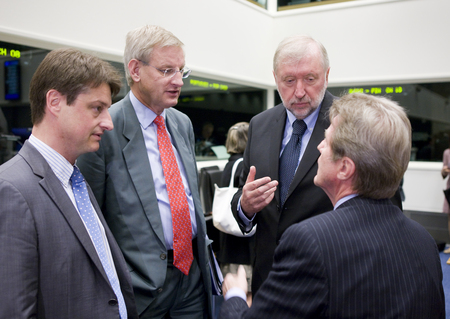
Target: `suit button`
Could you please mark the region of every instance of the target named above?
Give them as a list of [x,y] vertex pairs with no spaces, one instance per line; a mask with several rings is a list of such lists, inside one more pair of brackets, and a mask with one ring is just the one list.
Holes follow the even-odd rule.
[[164,253],[160,255],[161,260],[165,260],[167,258],[166,253],[165,255]]
[[160,293],[164,290],[161,288],[160,288],[156,291],[159,293]]
[[108,301],[108,304],[111,306],[116,306],[118,303],[118,301],[114,299],[112,299]]

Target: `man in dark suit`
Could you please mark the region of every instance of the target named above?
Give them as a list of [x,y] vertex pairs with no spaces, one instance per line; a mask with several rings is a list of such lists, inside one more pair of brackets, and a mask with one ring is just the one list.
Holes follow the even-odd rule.
[[[278,105],[255,116],[250,122],[248,142],[244,156],[244,167],[241,176],[241,187],[232,200],[232,209],[239,224],[244,232],[248,232],[257,224],[255,256],[252,283],[252,293],[255,294],[267,276],[271,268],[274,252],[284,231],[290,226],[312,216],[332,209],[331,202],[323,191],[312,182],[317,171],[317,160],[319,153],[317,146],[323,138],[323,132],[330,125],[326,114],[334,98],[326,89],[328,84],[329,62],[326,49],[314,39],[304,36],[293,36],[282,41],[275,53],[273,71],[277,87],[283,103]],[[293,130],[293,122],[303,120],[307,127],[300,141],[299,151],[293,157],[297,171],[286,174],[290,179],[282,181],[280,171],[284,167],[280,159],[291,137]],[[282,204],[279,188],[283,188],[286,194]]]
[[404,110],[395,103],[387,99],[361,94],[352,94],[335,101],[330,110],[331,124],[318,148],[321,154],[318,160],[318,171],[313,182],[326,192],[334,206],[334,210],[314,217],[292,226],[284,233],[275,254],[271,272],[254,299],[250,309],[245,302],[245,270],[240,268],[237,275],[228,274],[224,281],[225,301],[221,309],[221,318],[284,318],[445,318],[445,300],[442,284],[442,273],[439,254],[434,240],[422,226],[406,217],[389,199],[396,191],[409,162],[411,143],[411,126]]
[[[206,225],[199,198],[197,169],[195,159],[193,126],[188,117],[172,107],[177,104],[184,78],[188,77],[190,70],[185,67],[185,56],[182,42],[167,30],[157,26],[144,26],[128,33],[124,55],[125,68],[131,91],[126,97],[111,107],[110,111],[115,129],[103,137],[98,152],[84,155],[79,161],[79,166],[92,188],[107,221],[124,255],[131,273],[138,311],[141,318],[203,318],[211,314],[211,281],[208,267]],[[175,175],[181,176],[181,193],[183,204],[178,205],[172,201],[171,188],[167,186],[168,180]],[[178,207],[186,207],[185,215],[187,230],[182,232],[175,223]],[[176,238],[184,234],[188,240],[182,242],[191,248],[186,251],[186,258],[179,258],[175,246],[181,242]],[[171,175],[166,172],[168,166],[162,156],[170,150],[177,160]],[[168,133],[170,139],[167,143],[161,142],[160,133]],[[161,122],[168,128],[158,129]],[[177,263],[188,264],[185,269]],[[160,149],[165,144],[169,149]]]
[[[118,318],[138,318],[129,273],[123,256],[101,213],[93,194],[74,165],[78,156],[84,153],[96,151],[104,131],[111,130],[113,126],[108,110],[111,104],[111,96],[119,92],[121,84],[119,74],[106,62],[96,57],[71,49],[61,49],[50,52],[38,67],[30,83],[30,100],[33,126],[32,134],[15,157],[0,167],[0,284],[2,288],[0,318]],[[82,188],[82,196],[76,191],[76,181]],[[84,207],[80,206],[80,199],[84,199]]]

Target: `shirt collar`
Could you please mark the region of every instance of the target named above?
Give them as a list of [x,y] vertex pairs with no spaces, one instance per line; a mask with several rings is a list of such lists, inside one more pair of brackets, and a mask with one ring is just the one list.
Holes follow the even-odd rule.
[[[307,126],[307,130],[309,131],[313,130],[313,129],[318,118],[322,104],[321,102],[318,108],[311,114],[303,120]],[[287,125],[291,128],[296,118],[293,113],[286,109],[287,113]]]
[[340,205],[353,198],[359,195],[357,194],[351,194],[349,195],[348,195],[342,198],[337,201],[335,207],[334,205],[334,210],[336,210]]
[[47,162],[54,173],[59,180],[60,180],[64,187],[70,186],[69,181],[74,169],[72,165],[60,154],[52,148],[40,140],[31,133],[29,140],[30,143],[37,149]]
[[[157,115],[151,110],[138,100],[131,90],[129,93],[130,95],[130,100],[134,109],[141,126],[144,130],[148,128],[153,122]],[[165,120],[165,109],[162,114],[160,115],[164,117]]]

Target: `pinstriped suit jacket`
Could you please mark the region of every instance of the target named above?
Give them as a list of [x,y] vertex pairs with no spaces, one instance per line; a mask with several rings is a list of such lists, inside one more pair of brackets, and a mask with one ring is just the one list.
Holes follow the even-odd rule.
[[239,298],[231,298],[222,305],[221,318],[284,318],[421,318],[426,319],[445,318],[445,302],[442,284],[442,273],[438,251],[435,242],[424,228],[408,218],[388,200],[374,200],[357,197],[344,203],[336,210],[314,217],[292,226],[285,232],[275,253],[273,266],[268,278],[254,297],[252,306],[249,310],[245,302]]

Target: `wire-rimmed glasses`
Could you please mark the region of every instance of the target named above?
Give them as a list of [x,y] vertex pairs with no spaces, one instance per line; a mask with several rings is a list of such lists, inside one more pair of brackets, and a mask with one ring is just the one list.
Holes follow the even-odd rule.
[[189,68],[185,67],[183,69],[179,70],[172,68],[165,69],[163,70],[155,67],[151,65],[147,62],[141,60],[137,60],[143,63],[144,65],[153,67],[155,69],[162,73],[164,77],[173,78],[179,71],[183,79],[188,77],[190,75],[191,71]]

